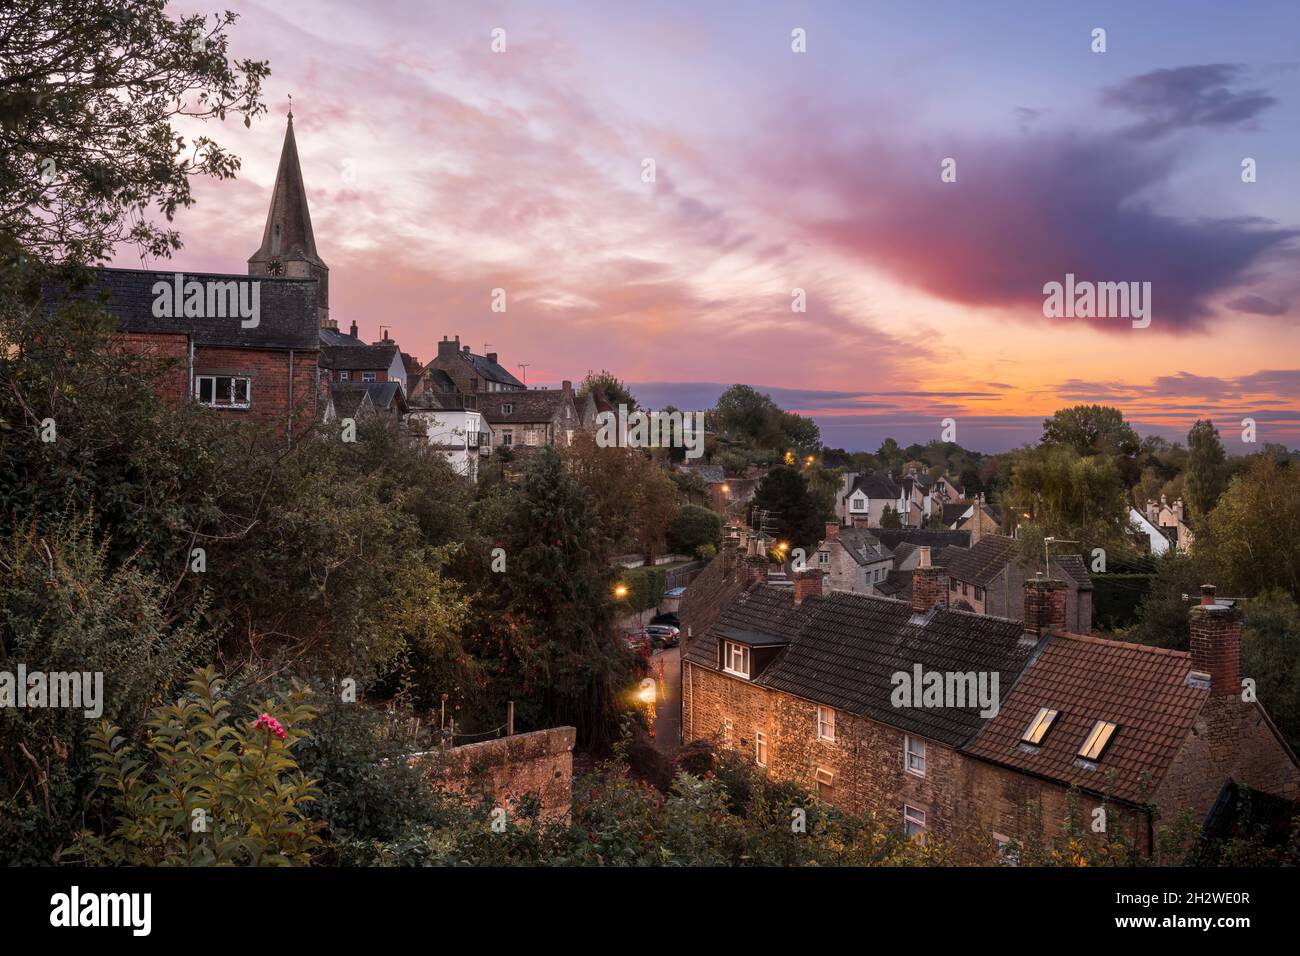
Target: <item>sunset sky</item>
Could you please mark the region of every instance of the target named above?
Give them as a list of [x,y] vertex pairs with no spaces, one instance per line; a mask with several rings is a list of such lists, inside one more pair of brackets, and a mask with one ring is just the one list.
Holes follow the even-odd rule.
[[[940,419],[954,417],[962,445],[992,452],[1037,439],[1043,417],[1064,404],[1099,401],[1120,406],[1141,431],[1180,436],[1195,417],[1211,415],[1236,453],[1242,417],[1259,421],[1259,440],[1300,445],[1300,4],[1279,2],[680,2],[226,2],[242,17],[231,33],[234,56],[269,59],[268,113],[247,130],[236,120],[204,129],[244,160],[238,181],[197,183],[197,204],[177,217],[185,242],[175,268],[240,273],[260,242],[290,94],[318,250],[330,268],[331,316],[374,340],[384,324],[405,350],[427,360],[444,334],[492,351],[533,386],[605,368],[629,382],[643,404],[706,408],[728,383],[745,382],[819,421],[826,445],[873,450],[887,434],[905,443],[939,437]],[[1086,280],[1152,282],[1153,322],[1143,330],[1122,319],[1044,319],[1042,286],[1069,273]],[[490,312],[492,288],[507,289],[508,312]],[[1106,29],[1107,53],[1090,51],[1092,28]],[[791,312],[791,289],[806,289],[807,313]],[[956,159],[957,182],[940,182],[941,160]],[[791,52],[792,29],[806,30],[807,53]],[[1258,182],[1242,183],[1244,157],[1256,160]],[[491,31],[506,30],[506,52],[491,52]],[[656,182],[642,182],[642,159],[655,159]]]

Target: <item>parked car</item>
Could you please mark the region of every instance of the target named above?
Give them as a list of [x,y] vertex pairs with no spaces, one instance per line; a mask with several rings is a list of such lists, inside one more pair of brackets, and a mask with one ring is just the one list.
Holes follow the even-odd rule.
[[628,650],[632,652],[644,655],[648,654],[649,650],[652,645],[652,641],[646,633],[642,632],[625,632],[623,636],[624,643]]
[[667,625],[657,624],[651,624],[644,628],[646,635],[652,646],[661,647],[677,647],[680,642],[680,632],[679,628]]
[[657,613],[649,622],[650,625],[664,625],[680,629],[680,619],[678,614],[674,612]]

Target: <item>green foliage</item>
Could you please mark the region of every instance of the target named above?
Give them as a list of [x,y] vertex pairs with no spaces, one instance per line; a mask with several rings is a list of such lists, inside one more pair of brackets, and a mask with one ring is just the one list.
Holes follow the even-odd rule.
[[807,479],[800,471],[784,466],[779,466],[770,470],[758,485],[752,504],[754,508],[771,512],[773,521],[779,529],[780,536],[787,540],[792,548],[803,548],[809,551],[819,543],[831,514],[810,492]]
[[819,428],[813,420],[782,410],[769,395],[759,392],[750,386],[737,384],[730,387],[720,396],[714,408],[708,414],[713,428],[749,446],[782,453],[790,450],[798,457],[819,452],[821,444]]
[[589,372],[578,389],[577,398],[584,399],[594,389],[602,392],[617,414],[620,405],[625,405],[629,413],[639,408],[639,404],[624,382],[608,371],[602,370],[598,373]]
[[[216,640],[205,622],[202,603],[187,611],[174,607],[170,586],[132,561],[113,564],[104,541],[95,537],[93,514],[68,513],[52,520],[46,534],[37,533],[34,521],[0,539],[0,669],[14,673],[20,663],[30,671],[102,674],[102,716],[135,731],[148,707],[167,698],[196,664],[209,658]],[[70,840],[91,785],[91,759],[85,745],[86,709],[21,708],[0,715],[0,858],[7,862],[48,865]]]
[[306,865],[321,842],[304,808],[318,793],[315,782],[301,773],[292,750],[308,733],[302,726],[316,715],[301,690],[284,702],[266,701],[261,714],[272,715],[279,725],[259,726],[263,718],[233,719],[214,668],[196,672],[187,695],[174,704],[156,709],[149,721],[145,755],[119,737],[120,728],[102,720],[90,736],[101,775],[101,788],[110,796],[112,823],[106,836],[86,831],[74,849],[89,865]]
[[1070,448],[1079,456],[1103,455],[1133,457],[1139,453],[1141,441],[1120,410],[1112,407],[1095,405],[1079,405],[1056,411],[1052,417],[1044,421],[1042,443],[1060,445]]
[[[245,124],[264,111],[259,88],[270,69],[264,61],[229,59],[227,30],[238,18],[233,14],[169,17],[164,0],[82,0],[75,5],[55,0],[14,0],[0,7],[0,35],[4,36],[4,70],[0,72],[0,98],[6,110],[0,133],[0,231],[18,237],[32,256],[48,260],[68,258],[88,262],[109,258],[116,243],[129,242],[149,257],[166,257],[181,245],[178,232],[161,224],[171,221],[178,208],[191,205],[190,176],[233,177],[240,163],[206,135],[189,142],[171,124],[180,115],[187,123],[241,114]],[[161,215],[145,215],[151,205]]]
[[1275,588],[1254,598],[1245,604],[1240,660],[1242,676],[1255,680],[1257,697],[1288,741],[1293,750],[1300,750],[1300,607],[1289,593]]
[[897,529],[902,527],[902,521],[901,516],[897,510],[891,505],[886,505],[881,514],[880,523],[880,527],[888,529]]
[[638,612],[656,607],[662,599],[667,584],[667,573],[661,566],[644,566],[622,572],[620,582],[629,589],[625,599],[627,606],[633,611]]
[[1095,627],[1105,630],[1114,630],[1130,627],[1137,622],[1142,601],[1150,589],[1153,574],[1148,572],[1121,572],[1090,575],[1093,586],[1093,622]]
[[666,541],[669,552],[681,554],[695,554],[700,547],[711,545],[716,549],[720,542],[723,523],[723,517],[711,509],[689,504],[681,507],[667,531]]
[[1285,589],[1294,597],[1300,598],[1300,468],[1261,456],[1253,460],[1242,473],[1234,477],[1210,514],[1198,524],[1194,548],[1211,566],[1220,592],[1249,596],[1275,588]]
[[1186,501],[1193,519],[1198,522],[1212,511],[1227,486],[1228,470],[1225,451],[1218,432],[1211,420],[1198,420],[1188,433],[1188,455],[1185,478]]
[[[1084,548],[1104,547],[1109,552],[1122,553],[1131,549],[1128,536],[1128,497],[1115,459],[1100,455],[1081,457],[1073,448],[1050,444],[1023,451],[1015,461],[1011,486],[1003,497],[1004,508],[1013,525],[1027,520],[1035,526],[1039,535],[1080,542]],[[1029,519],[1016,517],[1028,513]]]
[[1136,623],[1119,631],[1117,636],[1123,639],[1159,647],[1187,650],[1189,640],[1189,601],[1199,594],[1199,585],[1204,583],[1202,570],[1196,559],[1170,551],[1154,560],[1155,572],[1151,579],[1148,592],[1141,600]]

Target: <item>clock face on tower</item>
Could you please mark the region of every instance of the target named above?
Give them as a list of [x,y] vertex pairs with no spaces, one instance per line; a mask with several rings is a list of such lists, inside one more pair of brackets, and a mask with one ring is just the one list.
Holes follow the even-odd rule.
[[279,257],[273,257],[268,261],[267,268],[268,274],[274,276],[280,276],[284,274],[284,265]]

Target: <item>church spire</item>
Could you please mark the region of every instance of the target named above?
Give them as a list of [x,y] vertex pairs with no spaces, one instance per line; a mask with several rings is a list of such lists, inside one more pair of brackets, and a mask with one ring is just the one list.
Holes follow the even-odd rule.
[[315,277],[318,283],[317,302],[321,327],[333,327],[328,317],[328,267],[317,254],[294,132],[291,100],[280,160],[260,248],[248,260],[249,274],[257,276]]

